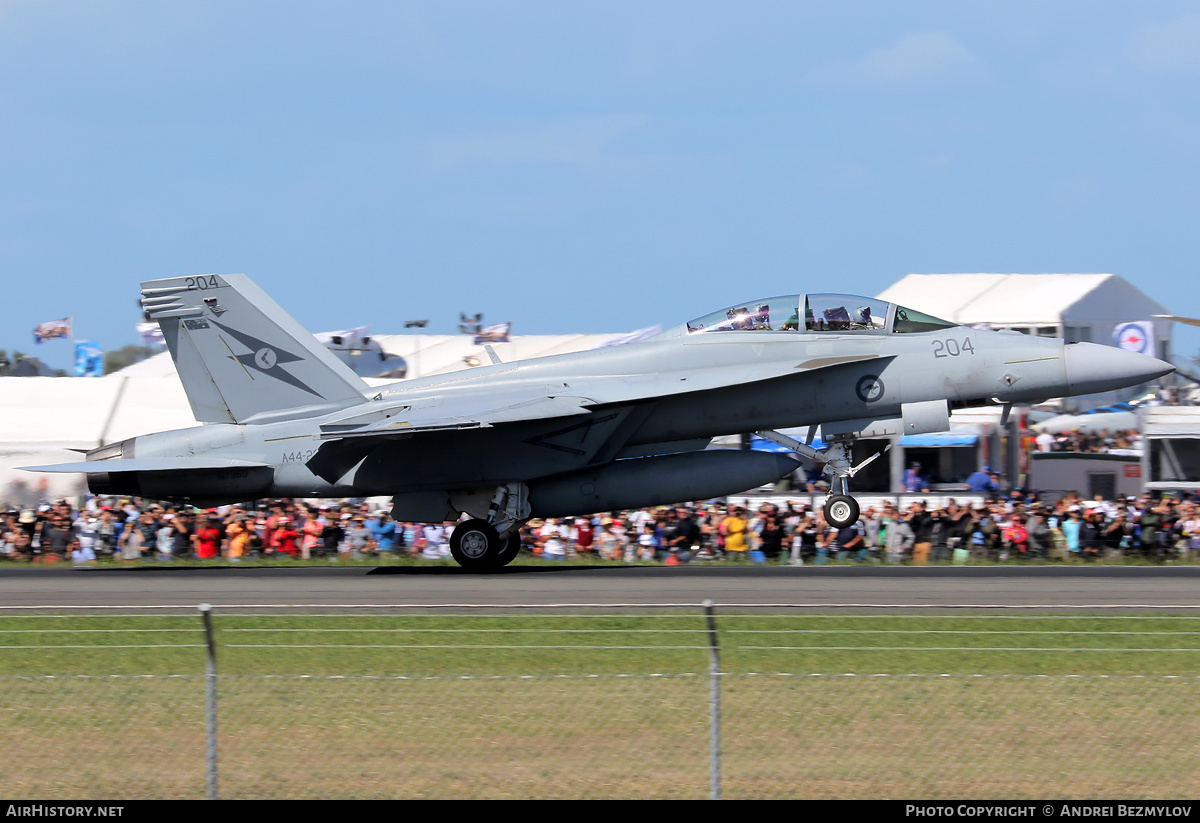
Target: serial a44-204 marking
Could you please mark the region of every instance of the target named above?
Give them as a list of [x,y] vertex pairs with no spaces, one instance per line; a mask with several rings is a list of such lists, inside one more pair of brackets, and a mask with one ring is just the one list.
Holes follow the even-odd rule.
[[281,464],[298,463],[306,463],[315,453],[317,449],[309,449],[304,451],[286,452],[282,455]]

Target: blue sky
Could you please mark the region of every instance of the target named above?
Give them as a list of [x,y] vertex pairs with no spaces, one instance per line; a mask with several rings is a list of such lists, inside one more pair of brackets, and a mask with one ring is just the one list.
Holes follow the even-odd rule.
[[[1195,272],[1200,235],[1200,7],[1186,2],[558,2],[227,2],[0,0],[0,256],[4,289],[0,348],[33,351],[60,368],[73,362],[66,342],[32,345],[35,324],[71,314],[78,334],[115,348],[135,341],[139,280],[208,272],[246,272],[312,331],[368,324],[377,332],[398,331],[404,318],[431,318],[430,332],[452,333],[460,310],[514,323],[516,333],[621,332],[658,323],[669,326],[739,300],[780,293],[833,290],[875,294],[908,272],[1115,272],[1180,314],[1200,315]],[[1200,334],[1176,327],[1177,350],[1195,354]]]

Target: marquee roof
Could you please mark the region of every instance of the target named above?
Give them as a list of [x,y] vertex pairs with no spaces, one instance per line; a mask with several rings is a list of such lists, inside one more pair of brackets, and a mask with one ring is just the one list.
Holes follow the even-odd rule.
[[973,274],[909,274],[881,293],[877,297],[956,323],[970,325],[985,323],[993,325],[1055,325],[1061,323],[1116,323],[1149,319],[1152,315],[1168,313],[1166,309],[1115,274],[1017,274],[977,273]]

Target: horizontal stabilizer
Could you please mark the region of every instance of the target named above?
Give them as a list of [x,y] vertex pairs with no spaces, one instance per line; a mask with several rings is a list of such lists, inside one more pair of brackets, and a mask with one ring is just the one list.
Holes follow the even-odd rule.
[[187,458],[175,458],[119,459],[90,461],[40,466],[18,467],[22,470],[44,472],[79,473],[144,472],[200,470],[243,468],[259,468],[268,465],[258,462],[226,458],[191,457]]

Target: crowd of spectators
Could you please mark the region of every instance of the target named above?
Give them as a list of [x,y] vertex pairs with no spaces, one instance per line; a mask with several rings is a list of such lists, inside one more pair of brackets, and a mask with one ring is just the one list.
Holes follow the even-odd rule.
[[[1200,558],[1200,503],[1173,496],[1083,500],[1073,493],[1047,504],[1034,495],[1016,492],[1008,496],[993,494],[980,504],[950,502],[935,508],[916,501],[902,510],[892,502],[865,508],[856,524],[840,529],[829,527],[819,510],[796,502],[780,507],[764,503],[755,511],[734,502],[661,507],[570,518],[529,521],[518,533],[523,555],[554,561],[587,558],[612,562],[654,562],[672,565],[705,561],[813,564],[833,562],[928,563],[1031,560],[1044,562],[1132,557],[1156,561]],[[408,556],[437,560],[450,558],[449,539],[454,523],[394,522],[386,510],[360,502],[312,505],[290,500],[266,500],[253,505],[198,510],[133,499],[105,501],[94,497],[78,511],[67,500],[6,514],[0,533],[0,558],[13,562],[94,564],[184,560],[240,562],[244,559],[345,560]]]
[[1038,450],[1042,452],[1111,453],[1132,453],[1139,452],[1142,446],[1140,434],[1135,429],[1119,430],[1111,432],[1105,429],[1093,433],[1076,428],[1056,433],[1042,432],[1035,439]]

